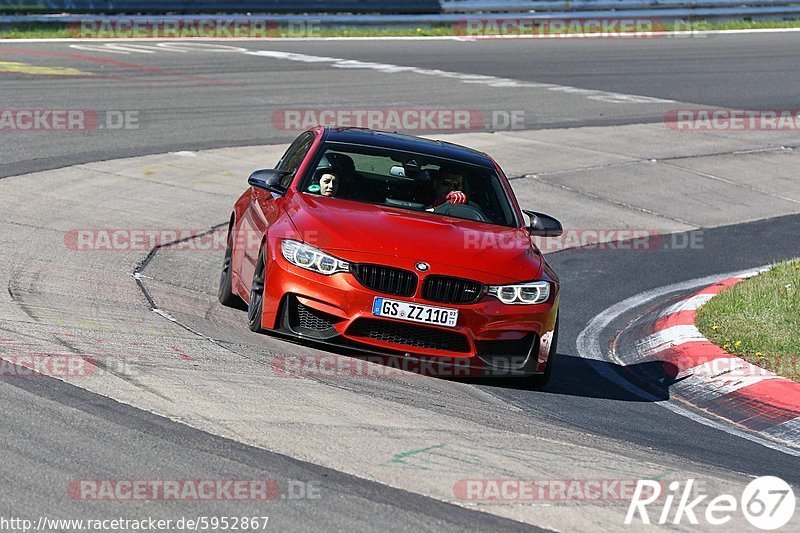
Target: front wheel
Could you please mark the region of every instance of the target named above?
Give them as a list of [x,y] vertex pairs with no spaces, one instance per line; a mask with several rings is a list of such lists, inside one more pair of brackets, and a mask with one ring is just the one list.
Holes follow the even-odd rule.
[[262,321],[266,266],[265,253],[265,249],[262,244],[255,267],[248,304],[248,325],[250,330],[254,332],[261,332],[262,328]]
[[233,242],[232,227],[228,231],[226,250],[219,282],[218,297],[219,302],[223,305],[239,309],[243,309],[244,307],[242,299],[232,291],[232,256],[233,252],[232,247]]

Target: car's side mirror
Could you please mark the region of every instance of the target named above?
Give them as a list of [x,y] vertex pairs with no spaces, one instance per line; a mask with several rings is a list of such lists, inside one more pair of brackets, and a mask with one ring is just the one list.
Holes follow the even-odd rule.
[[281,186],[281,182],[288,173],[287,171],[272,169],[264,169],[262,170],[257,170],[250,175],[248,182],[251,186],[267,190],[274,193],[282,195],[286,192],[285,188]]
[[545,214],[526,210],[522,211],[530,217],[530,224],[527,229],[532,236],[553,237],[561,236],[563,232],[562,224],[555,218]]

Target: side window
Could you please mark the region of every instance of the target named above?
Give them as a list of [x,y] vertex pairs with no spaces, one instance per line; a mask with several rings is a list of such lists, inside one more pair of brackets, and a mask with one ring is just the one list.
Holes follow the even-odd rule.
[[308,132],[302,135],[295,140],[280,160],[276,168],[279,170],[286,170],[291,172],[281,180],[281,187],[285,189],[290,185],[293,178],[299,167],[310,149],[314,139],[314,133]]

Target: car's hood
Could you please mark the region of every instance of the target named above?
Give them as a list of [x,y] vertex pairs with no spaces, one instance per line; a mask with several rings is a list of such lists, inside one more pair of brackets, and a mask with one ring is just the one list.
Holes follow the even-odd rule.
[[[428,263],[432,266],[450,266],[484,273],[483,281],[496,280],[501,283],[535,279],[541,274],[542,257],[532,244],[528,231],[518,228],[511,228],[397,208],[295,193],[285,208],[293,223],[306,242],[343,258],[359,261],[369,261],[365,255],[384,256],[386,261],[393,263],[390,258],[399,258]],[[382,260],[375,256],[374,261]]]

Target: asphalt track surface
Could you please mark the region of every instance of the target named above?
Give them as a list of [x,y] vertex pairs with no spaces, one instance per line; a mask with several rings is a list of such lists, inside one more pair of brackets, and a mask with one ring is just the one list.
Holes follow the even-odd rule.
[[[69,164],[175,150],[289,142],[294,134],[271,127],[272,114],[280,109],[452,106],[455,101],[460,109],[525,111],[525,128],[660,122],[673,104],[618,105],[560,92],[550,95],[523,88],[489,92],[482,86],[433,77],[426,80],[400,73],[388,77],[360,69],[332,69],[320,64],[275,60],[243,54],[160,51],[147,42],[140,52],[129,49],[101,52],[104,45],[91,45],[92,50],[71,48],[63,44],[2,43],[0,60],[75,68],[93,75],[85,78],[22,77],[15,79],[4,73],[0,102],[4,107],[133,110],[139,112],[139,131],[97,131],[82,135],[79,143],[72,143],[69,137],[20,133],[0,145],[0,176],[61,167]],[[333,41],[296,43],[264,42],[230,43],[251,50],[273,50],[412,66],[674,100],[687,108],[715,106],[739,109],[792,109],[797,106],[795,52],[800,46],[800,33],[782,33],[635,39],[499,41],[462,42],[450,41],[394,42],[390,45]]]
[[[115,54],[70,48],[65,44],[1,43],[0,60],[79,68],[98,78],[10,75],[0,77],[0,108],[71,108],[139,110],[143,128],[134,131],[74,133],[4,132],[0,146],[0,178],[124,156],[192,149],[287,142],[295,133],[275,130],[269,120],[274,110],[331,105],[361,107],[438,105],[454,101],[466,109],[526,109],[527,128],[659,122],[674,103],[613,104],[557,90],[542,109],[540,94],[519,87],[486,92],[482,87],[436,77],[405,79],[404,74],[378,75],[367,69],[342,71],[313,64],[232,53],[168,52]],[[72,479],[133,477],[185,479],[246,478],[299,479],[318,483],[325,497],[317,501],[275,501],[267,510],[279,530],[512,530],[531,527],[484,512],[478,512],[205,432],[51,378],[35,380],[8,379],[0,382],[3,464],[0,469],[7,488],[0,497],[0,509],[5,516],[110,516],[144,514],[163,517],[251,514],[253,504],[216,502],[202,508],[186,503],[120,504],[75,501],[65,496],[63,487]],[[797,457],[703,426],[634,396],[603,378],[576,352],[576,337],[593,317],[617,302],[644,291],[688,279],[754,267],[799,255],[800,215],[704,230],[704,249],[642,253],[563,251],[548,257],[563,281],[560,355],[551,384],[542,392],[495,383],[382,383],[356,379],[344,387],[368,401],[389,399],[401,406],[421,406],[431,414],[476,421],[488,429],[555,438],[627,457],[646,457],[670,472],[691,471],[720,477],[778,475],[794,485],[800,483]],[[274,50],[476,74],[677,101],[686,107],[719,106],[756,109],[797,108],[795,59],[800,33],[641,41],[433,42],[351,43],[245,43],[249,50]],[[264,361],[276,350],[300,353],[301,348],[269,338],[255,338],[242,329],[244,317],[235,313],[197,315],[185,309],[212,305],[219,258],[206,253],[183,265],[180,257],[163,250],[146,267],[148,289],[182,323],[218,340],[234,353]],[[57,279],[39,280],[40,266],[11,264],[8,285],[13,305],[46,304],[47,286],[69,301]],[[0,239],[8,258],[17,245],[31,261],[48,262],[46,248],[35,246],[40,229],[24,223],[17,230],[26,238],[9,234]],[[52,193],[32,197],[25,214],[59,212],[57,185]],[[103,297],[113,300],[109,287],[98,287],[98,294],[79,294],[75,309],[103,308]],[[476,412],[470,402],[486,394],[518,409]],[[85,265],[68,269],[73,277],[81,271],[102,281],[105,275]],[[641,310],[632,309],[608,330],[621,327]],[[147,307],[142,294],[123,305]],[[225,222],[213,217],[207,226]],[[25,311],[36,317],[34,305]]]

